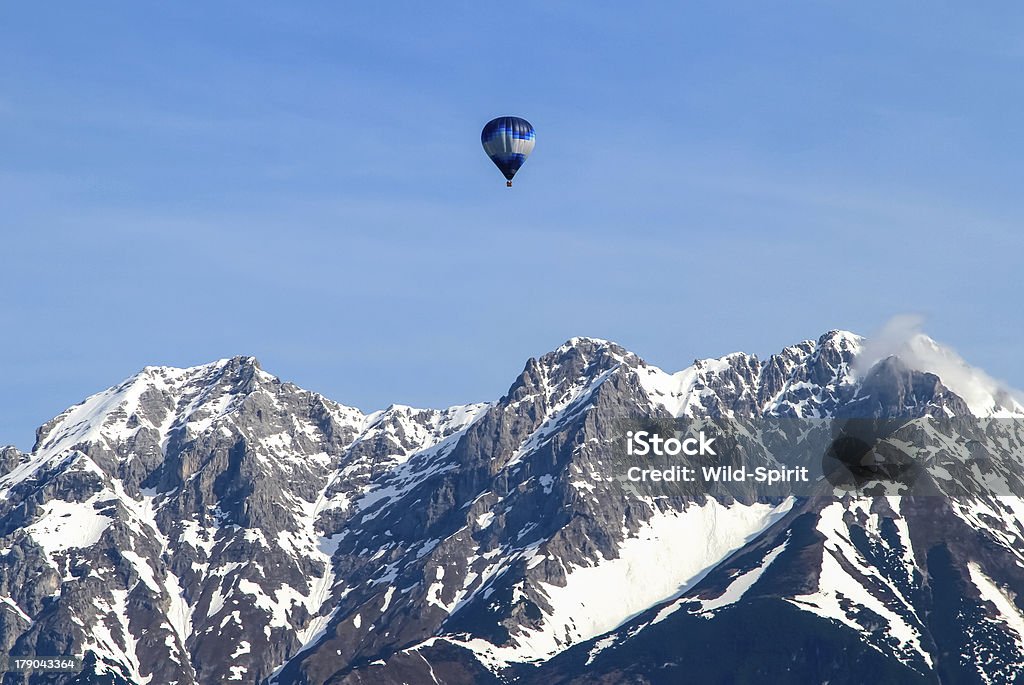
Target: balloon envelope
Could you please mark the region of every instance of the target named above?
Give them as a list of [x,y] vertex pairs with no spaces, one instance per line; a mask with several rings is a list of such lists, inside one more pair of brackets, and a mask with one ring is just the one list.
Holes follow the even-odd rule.
[[481,142],[486,153],[506,178],[510,182],[534,148],[535,140],[535,130],[529,122],[519,117],[503,116],[494,119],[486,124],[481,134]]

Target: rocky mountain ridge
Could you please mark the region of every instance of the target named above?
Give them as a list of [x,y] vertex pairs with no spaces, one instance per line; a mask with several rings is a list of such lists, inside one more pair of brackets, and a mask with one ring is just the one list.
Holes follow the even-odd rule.
[[[979,448],[1019,458],[1015,417],[1024,417],[1024,406],[998,389],[971,387],[973,407],[932,374],[885,359],[863,375],[854,363],[865,342],[853,334],[834,331],[764,359],[737,353],[667,374],[614,343],[579,337],[528,363],[501,399],[435,411],[396,405],[370,415],[280,381],[245,356],[189,369],[152,367],[70,409],[40,428],[30,454],[7,448],[0,456],[0,649],[16,654],[78,654],[86,656],[86,672],[37,682],[118,683],[465,683],[549,680],[592,682],[676,682],[673,669],[644,661],[669,629],[677,639],[723,640],[704,633],[758,611],[794,624],[794,635],[824,634],[816,649],[842,644],[843,654],[871,653],[880,674],[926,683],[950,663],[981,681],[1002,682],[1024,665],[1024,632],[1018,632],[1024,555],[1024,507],[1013,471],[994,467],[976,477],[967,461],[959,477],[988,486],[998,477],[1006,493],[937,483],[945,497],[908,501],[834,492],[761,501],[677,492],[637,494],[613,476],[624,462],[616,443],[623,419],[705,417],[734,425],[761,416],[814,420],[846,416],[960,417]],[[933,629],[921,618],[934,612],[932,556],[942,581],[979,601],[953,613],[985,617],[1003,637],[970,638],[966,622]],[[913,427],[915,444],[959,454],[956,435]],[[944,543],[936,521],[974,541],[960,546]],[[954,644],[975,650],[966,666],[942,650]],[[826,668],[810,661],[792,669],[792,682]]]

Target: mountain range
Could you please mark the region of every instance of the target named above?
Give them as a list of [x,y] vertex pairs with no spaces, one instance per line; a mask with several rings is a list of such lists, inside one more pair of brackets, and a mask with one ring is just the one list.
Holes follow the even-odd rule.
[[[851,332],[832,331],[762,359],[738,352],[667,373],[612,342],[578,337],[527,363],[502,398],[439,410],[396,405],[368,414],[278,379],[246,356],[186,369],[151,367],[71,408],[38,429],[33,450],[0,449],[0,652],[15,655],[78,655],[85,659],[80,673],[5,674],[2,683],[201,685],[237,682],[264,685],[787,683],[1010,683],[1024,680],[1024,403],[922,335],[909,348],[946,360],[941,369],[922,367],[920,353],[868,358],[867,341]],[[681,421],[713,426],[757,465],[788,466],[819,454],[818,439],[853,421],[891,422],[885,443],[900,448],[915,483],[859,481],[852,487],[821,476],[802,489],[767,491],[731,484],[711,491],[669,483],[635,485],[622,475],[639,461],[622,448],[625,427]]]

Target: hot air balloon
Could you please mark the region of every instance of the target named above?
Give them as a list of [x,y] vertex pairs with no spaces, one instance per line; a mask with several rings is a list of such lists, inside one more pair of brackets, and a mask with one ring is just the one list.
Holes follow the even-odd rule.
[[503,116],[494,119],[487,123],[481,132],[481,142],[486,153],[506,178],[508,187],[512,187],[512,179],[533,150],[535,142],[535,130],[529,122],[522,118],[510,116]]

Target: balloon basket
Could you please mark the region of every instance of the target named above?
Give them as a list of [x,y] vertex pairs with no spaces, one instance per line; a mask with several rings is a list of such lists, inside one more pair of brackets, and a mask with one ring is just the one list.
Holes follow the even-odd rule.
[[506,187],[512,187],[512,181],[507,181]]

